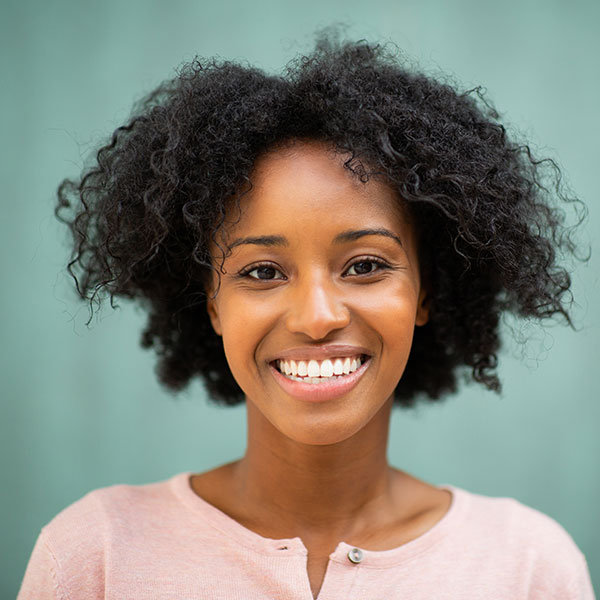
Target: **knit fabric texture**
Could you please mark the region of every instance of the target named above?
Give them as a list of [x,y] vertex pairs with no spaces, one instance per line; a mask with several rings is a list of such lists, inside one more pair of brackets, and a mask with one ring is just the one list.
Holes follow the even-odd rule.
[[[93,491],[61,512],[39,533],[17,600],[133,599],[288,600],[313,600],[306,569],[307,551],[300,538],[274,540],[259,536],[196,495],[189,485],[190,473],[182,473],[166,481],[140,486],[118,485]],[[372,551],[341,541],[331,555],[318,600],[468,599],[495,600],[535,599],[544,600],[594,600],[594,595],[585,558],[566,531],[551,518],[510,498],[490,498],[447,485],[453,496],[450,509],[442,519],[423,535],[395,549]]]

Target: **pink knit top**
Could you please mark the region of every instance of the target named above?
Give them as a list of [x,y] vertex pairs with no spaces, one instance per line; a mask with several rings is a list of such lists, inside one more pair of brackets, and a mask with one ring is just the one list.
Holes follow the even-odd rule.
[[[60,513],[41,532],[31,556],[18,599],[108,599],[313,600],[306,569],[307,552],[300,538],[276,540],[264,538],[243,526],[196,495],[189,485],[189,473],[184,473],[164,482],[140,486],[119,485],[93,491]],[[448,513],[429,531],[405,545],[386,551],[371,551],[340,542],[331,556],[318,600],[467,599],[471,600],[528,599],[590,600],[594,596],[585,559],[568,534],[551,518],[512,499],[483,497],[452,486],[443,486],[454,496]]]

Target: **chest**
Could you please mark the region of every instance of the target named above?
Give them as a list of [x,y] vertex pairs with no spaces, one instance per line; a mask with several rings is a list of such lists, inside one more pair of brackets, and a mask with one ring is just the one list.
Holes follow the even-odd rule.
[[398,599],[427,600],[434,598],[487,600],[495,594],[499,598],[527,597],[527,573],[523,572],[522,590],[515,591],[516,580],[512,578],[510,590],[506,587],[510,578],[499,576],[505,569],[499,570],[497,563],[486,563],[484,552],[476,556],[458,549],[444,553],[434,550],[430,553],[407,553],[406,560],[396,556],[386,564],[380,553],[355,555],[355,563],[347,556],[353,547],[340,544],[330,556],[301,552],[292,547],[269,553],[239,545],[224,537],[209,539],[191,539],[173,552],[173,545],[165,543],[155,546],[146,539],[143,546],[109,554],[105,566],[105,589],[100,597],[112,600],[120,599],[135,591],[136,600],[164,599],[209,600],[229,600],[240,598],[247,600],[346,600],[353,598],[364,600]]

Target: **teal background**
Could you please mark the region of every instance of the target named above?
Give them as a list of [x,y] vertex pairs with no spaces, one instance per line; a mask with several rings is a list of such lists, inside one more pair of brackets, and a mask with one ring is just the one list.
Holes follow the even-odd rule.
[[[1,1],[0,8],[1,111],[1,357],[0,450],[1,470],[0,597],[14,598],[37,533],[58,511],[94,488],[121,482],[142,483],[163,479],[183,470],[202,470],[237,457],[245,450],[244,408],[222,409],[209,405],[199,383],[175,400],[157,385],[153,372],[154,357],[137,346],[144,314],[124,302],[118,312],[106,307],[87,329],[87,308],[77,303],[64,269],[67,236],[52,215],[55,187],[64,176],[76,176],[90,150],[126,118],[133,100],[173,73],[173,68],[197,54],[245,60],[269,70],[279,69],[293,54],[310,48],[315,28],[343,20],[351,38],[392,39],[430,73],[448,72],[466,87],[482,84],[507,121],[531,139],[540,153],[557,158],[575,192],[587,202],[591,214],[581,239],[594,247],[600,230],[598,190],[600,122],[600,3],[591,1],[371,0],[230,2],[156,1]],[[500,360],[505,392],[499,397],[471,385],[443,404],[394,414],[390,447],[390,462],[434,483],[451,483],[483,494],[512,496],[558,519],[586,554],[596,588],[600,590],[600,418],[599,353],[600,300],[598,259],[594,257],[574,273],[578,333],[558,325],[544,330],[527,323],[512,323],[519,335],[533,334],[529,347],[508,341]]]

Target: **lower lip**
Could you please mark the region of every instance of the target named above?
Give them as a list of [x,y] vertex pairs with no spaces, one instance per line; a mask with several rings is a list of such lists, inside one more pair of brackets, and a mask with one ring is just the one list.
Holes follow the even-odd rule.
[[275,379],[285,392],[295,398],[309,402],[323,402],[337,398],[347,393],[356,385],[368,368],[372,359],[368,359],[355,371],[337,379],[333,378],[329,381],[316,384],[306,383],[289,379],[281,373],[271,364],[269,365],[273,373]]

